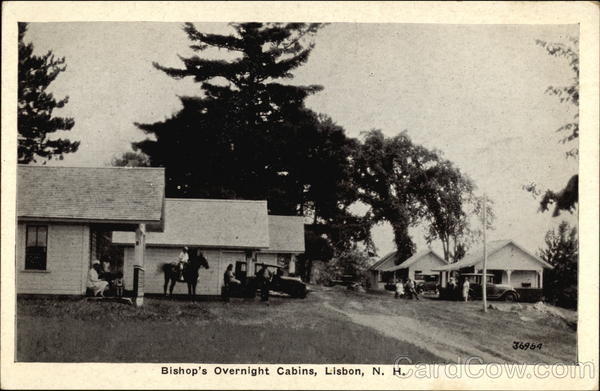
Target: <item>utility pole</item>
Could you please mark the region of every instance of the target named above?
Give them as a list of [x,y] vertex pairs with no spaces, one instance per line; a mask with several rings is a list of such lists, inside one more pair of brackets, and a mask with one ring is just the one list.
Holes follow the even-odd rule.
[[486,232],[487,220],[487,196],[488,195],[484,194],[483,201],[483,242],[484,240],[483,248],[483,266],[482,295],[484,312],[487,312],[487,236]]

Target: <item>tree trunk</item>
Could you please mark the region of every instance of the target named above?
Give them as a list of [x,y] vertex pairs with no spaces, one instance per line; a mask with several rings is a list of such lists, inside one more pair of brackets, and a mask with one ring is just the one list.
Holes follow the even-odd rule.
[[391,223],[393,229],[396,248],[398,253],[397,262],[402,262],[412,256],[414,252],[415,248],[414,244],[411,239],[408,232],[408,225],[406,221],[398,220]]

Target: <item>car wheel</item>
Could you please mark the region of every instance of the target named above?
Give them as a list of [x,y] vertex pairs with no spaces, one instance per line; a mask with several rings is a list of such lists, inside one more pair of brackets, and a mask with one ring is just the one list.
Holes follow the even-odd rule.
[[508,292],[504,297],[504,301],[512,302],[516,301],[516,295],[515,297],[514,293]]

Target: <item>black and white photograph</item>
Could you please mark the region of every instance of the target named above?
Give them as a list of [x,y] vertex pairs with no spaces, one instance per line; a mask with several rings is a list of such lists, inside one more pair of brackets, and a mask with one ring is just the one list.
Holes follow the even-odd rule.
[[14,243],[1,243],[14,248],[14,274],[14,363],[159,364],[163,376],[191,375],[216,375],[287,376],[352,379],[376,375],[402,377],[417,364],[502,364],[543,365],[554,376],[554,366],[573,367],[597,379],[596,362],[582,363],[580,326],[588,308],[581,306],[581,273],[597,272],[598,258],[584,261],[596,265],[587,270],[580,256],[581,215],[579,189],[581,151],[598,155],[598,145],[580,145],[580,23],[377,23],[234,19],[207,23],[197,14],[173,21],[15,21],[19,36],[15,42],[17,67],[16,102],[2,101],[16,107],[16,129],[1,129],[15,134]]

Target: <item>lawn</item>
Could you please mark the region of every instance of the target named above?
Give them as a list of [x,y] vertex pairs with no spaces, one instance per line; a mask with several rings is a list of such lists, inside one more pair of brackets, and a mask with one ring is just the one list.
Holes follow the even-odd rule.
[[[334,289],[318,289],[303,300],[273,296],[268,306],[256,300],[233,299],[229,304],[218,301],[186,301],[147,297],[142,308],[110,302],[30,298],[19,298],[17,304],[17,361],[66,362],[133,362],[256,363],[365,363],[392,364],[400,356],[409,357],[415,362],[456,362],[469,356],[478,355],[487,361],[532,362],[573,362],[576,358],[576,331],[565,321],[532,311],[515,312],[492,310],[486,314],[480,311],[480,303],[443,302],[435,300],[410,301],[394,299],[387,295],[374,295]],[[542,343],[542,351],[513,350],[513,340]]]

